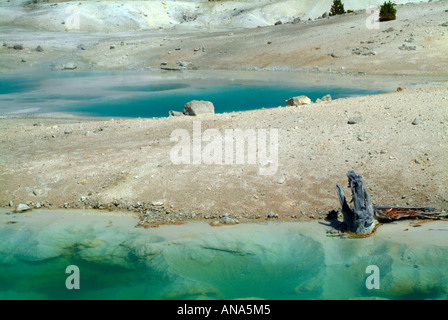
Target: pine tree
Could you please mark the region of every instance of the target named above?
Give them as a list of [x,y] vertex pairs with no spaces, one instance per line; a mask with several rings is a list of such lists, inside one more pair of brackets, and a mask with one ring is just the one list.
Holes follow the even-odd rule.
[[380,11],[379,18],[380,16],[380,21],[386,21],[395,20],[396,18],[396,10],[394,7],[394,3],[393,3],[390,1],[386,2],[384,2],[384,4],[380,7]]
[[344,14],[346,13],[344,7],[344,6],[341,0],[333,0],[333,4],[330,11],[330,16],[332,16]]

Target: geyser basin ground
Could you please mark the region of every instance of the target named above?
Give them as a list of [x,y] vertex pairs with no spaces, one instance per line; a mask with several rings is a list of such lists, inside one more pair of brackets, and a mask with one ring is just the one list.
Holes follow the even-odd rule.
[[85,116],[114,117],[167,117],[170,110],[181,111],[186,103],[193,100],[207,100],[213,102],[216,113],[239,111],[286,106],[285,100],[295,96],[306,95],[314,101],[328,94],[335,98],[382,93],[377,89],[362,89],[362,86],[352,87],[342,85],[337,81],[329,81],[323,84],[313,81],[311,76],[296,81],[288,78],[267,79],[264,74],[223,72],[219,75],[205,75],[193,72],[184,73],[136,72],[55,72],[46,75],[8,76],[4,75],[0,79],[0,113],[15,115],[31,113],[61,113]]
[[[378,298],[403,299],[447,299],[448,277],[446,270],[448,259],[448,222],[430,222],[417,227],[410,227],[408,222],[382,225],[372,237],[360,239],[350,239],[327,236],[325,222],[290,223],[284,222],[251,223],[222,227],[212,227],[204,222],[194,222],[179,226],[168,225],[155,229],[134,228],[138,220],[130,214],[104,212],[63,210],[55,211],[35,210],[25,213],[13,213],[3,208],[0,212],[0,299],[231,299],[246,298],[279,299],[347,299]],[[68,265],[76,265],[80,272],[80,289],[67,290],[65,283],[68,276],[65,272]],[[368,266],[376,266],[379,271],[379,289],[367,289]]]

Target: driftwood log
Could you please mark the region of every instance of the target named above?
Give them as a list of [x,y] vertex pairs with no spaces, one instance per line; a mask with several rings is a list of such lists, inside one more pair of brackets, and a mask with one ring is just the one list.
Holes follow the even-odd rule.
[[441,212],[437,212],[436,208],[430,207],[408,207],[386,206],[374,206],[374,211],[376,219],[381,222],[387,222],[399,220],[404,219],[424,219],[439,220],[448,218],[448,213]]
[[436,209],[432,207],[408,207],[386,206],[373,206],[367,193],[363,185],[362,177],[358,175],[352,170],[347,173],[349,188],[350,186],[352,193],[352,201],[354,205],[353,209],[349,207],[344,194],[340,185],[336,186],[337,192],[342,209],[344,219],[342,223],[343,229],[358,235],[367,235],[373,232],[378,222],[389,222],[404,219],[426,219],[439,220],[448,218],[448,213],[440,212],[436,212]]

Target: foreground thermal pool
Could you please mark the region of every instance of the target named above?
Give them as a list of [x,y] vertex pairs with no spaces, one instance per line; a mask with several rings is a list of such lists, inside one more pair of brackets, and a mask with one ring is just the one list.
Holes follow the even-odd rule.
[[[353,239],[327,236],[328,222],[270,222],[250,223],[221,227],[212,227],[205,222],[191,222],[180,226],[166,225],[156,229],[136,228],[137,218],[130,214],[91,211],[53,210],[35,210],[25,213],[14,213],[5,209],[0,209],[0,299],[238,299],[245,298],[278,299],[345,299],[376,298],[399,299],[446,299],[448,295],[448,222],[431,222],[412,228],[409,221],[380,226],[376,233],[369,238]],[[76,265],[80,272],[80,289],[67,290],[66,285],[66,267]],[[367,289],[366,282],[373,273],[367,266],[377,266],[379,273],[379,289]]]

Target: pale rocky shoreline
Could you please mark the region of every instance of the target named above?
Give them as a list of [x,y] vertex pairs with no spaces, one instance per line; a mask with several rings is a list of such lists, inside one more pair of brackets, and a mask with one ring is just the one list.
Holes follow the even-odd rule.
[[[400,19],[382,24],[378,31],[365,28],[366,14],[355,14],[295,24],[285,24],[248,29],[184,32],[179,31],[116,33],[55,33],[5,28],[0,40],[7,45],[0,46],[0,69],[4,77],[67,68],[61,72],[97,70],[160,70],[164,67],[171,67],[187,73],[220,73],[220,69],[252,73],[259,76],[276,78],[302,75],[322,84],[331,76],[342,84],[364,87],[381,87],[391,93],[342,99],[296,107],[288,107],[221,114],[150,119],[99,119],[65,115],[30,115],[1,117],[0,122],[0,207],[14,207],[21,203],[43,208],[86,208],[136,212],[150,223],[184,221],[190,219],[202,219],[212,222],[224,217],[242,222],[269,218],[298,221],[323,218],[339,206],[335,190],[336,183],[345,185],[347,171],[354,170],[362,176],[374,205],[432,206],[441,211],[448,211],[448,99],[448,28],[442,24],[448,21],[447,1],[399,5]],[[174,143],[170,141],[171,132],[180,128],[191,132],[193,122],[201,120],[202,129],[258,129],[277,128],[279,132],[279,168],[274,176],[258,176],[258,165],[173,165],[169,156]],[[347,124],[350,118],[360,119],[357,123]],[[14,45],[22,45],[23,49],[14,49]],[[416,49],[403,49],[403,44]],[[397,87],[405,87],[402,91],[396,92]]]
[[[448,210],[448,173],[446,168],[448,115],[446,109],[448,90],[444,88],[425,88],[378,95],[341,99],[297,107],[285,107],[234,113],[148,119],[113,119],[105,121],[81,121],[76,119],[23,117],[2,119],[2,189],[0,195],[0,205],[4,207],[21,203],[48,208],[88,208],[133,211],[148,215],[151,221],[176,221],[188,219],[216,219],[226,214],[241,221],[265,219],[272,213],[274,217],[284,220],[307,220],[311,218],[323,218],[331,211],[339,208],[335,188],[336,183],[345,184],[347,171],[352,169],[362,175],[374,205],[433,206],[441,210]],[[174,165],[170,159],[170,151],[176,143],[170,142],[170,134],[177,129],[184,129],[192,133],[193,121],[201,121],[202,129],[256,129],[279,128],[278,172],[271,176],[259,176],[259,165]],[[355,124],[348,124],[353,117],[358,119]]]

